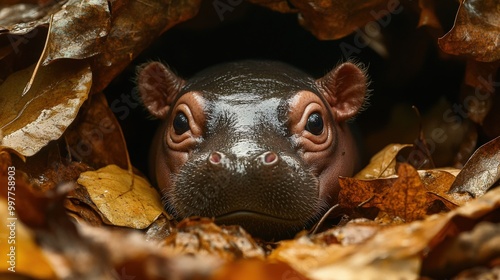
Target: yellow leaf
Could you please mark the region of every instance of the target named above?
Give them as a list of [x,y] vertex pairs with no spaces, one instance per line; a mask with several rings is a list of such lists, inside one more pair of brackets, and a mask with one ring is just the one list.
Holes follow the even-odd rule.
[[354,178],[359,179],[374,179],[386,177],[397,174],[395,169],[396,165],[396,157],[399,151],[406,147],[411,147],[411,144],[389,144],[379,152],[372,157],[369,164],[362,170],[356,174]]
[[90,171],[82,173],[77,182],[86,188],[92,200],[105,218],[114,225],[140,229],[148,227],[164,211],[157,191],[143,178],[130,173],[115,165],[109,165],[96,171]]
[[29,276],[29,278],[42,279],[51,279],[55,278],[55,274],[40,248],[37,244],[32,233],[20,220],[12,218],[8,213],[8,206],[6,201],[3,197],[0,201],[0,219],[6,223],[0,231],[0,254],[1,252],[0,271],[1,274],[10,273],[14,273]]
[[60,60],[50,65],[39,68],[29,91],[23,94],[25,87],[33,74],[35,67],[34,65],[10,75],[0,86],[0,129],[3,134],[3,139],[0,139],[0,144],[13,149],[25,156],[31,156],[35,154],[52,140],[58,139],[75,118],[82,104],[87,98],[92,82],[92,75],[90,68],[86,62],[67,60]]

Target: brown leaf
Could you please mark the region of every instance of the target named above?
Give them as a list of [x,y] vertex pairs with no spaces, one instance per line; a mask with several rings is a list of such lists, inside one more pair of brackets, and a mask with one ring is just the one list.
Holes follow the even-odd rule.
[[462,0],[457,14],[453,28],[446,34],[438,40],[438,44],[443,51],[449,54],[469,56],[479,61],[488,62],[496,61],[500,59],[500,52],[499,43],[497,35],[500,31],[500,17],[497,0],[493,0],[479,1],[480,0],[468,1]]
[[393,184],[397,181],[397,178],[387,178],[368,180],[363,180],[352,178],[344,177],[340,177],[339,180],[340,187],[339,198],[339,204],[342,208],[346,208],[351,209],[362,206],[366,206],[367,203],[374,198],[376,193],[384,193],[386,190],[391,188]]
[[339,204],[343,207],[351,209],[357,207],[376,207],[381,210],[380,215],[388,214],[391,219],[399,217],[407,222],[423,218],[426,213],[427,199],[426,190],[417,171],[408,164],[402,163],[398,169],[398,178],[392,178],[369,180],[359,180],[351,178],[339,178],[340,185]]
[[213,274],[215,275],[209,279],[214,280],[273,280],[277,279],[290,280],[305,280],[309,279],[304,276],[285,263],[281,262],[266,262],[259,260],[245,260],[228,264],[227,264]]
[[462,104],[459,105],[462,112],[465,111],[470,119],[474,122],[482,125],[484,120],[490,111],[493,105],[493,101],[495,93],[495,88],[499,84],[493,80],[497,73],[499,64],[498,62],[490,63],[479,62],[469,59],[467,62],[466,67],[465,86],[462,88],[461,95]]
[[380,223],[365,219],[355,219],[350,221],[346,224],[342,226],[337,226],[333,228],[318,234],[314,235],[310,237],[311,241],[317,245],[329,245],[338,243],[345,246],[350,245],[359,244],[364,242],[376,234],[386,226],[380,225]]
[[2,14],[0,17],[0,29],[1,35],[7,36],[16,35],[22,35],[30,32],[40,26],[47,26],[51,14],[59,10],[66,1],[50,1],[45,5],[39,5],[35,3],[31,4],[25,3],[14,3],[11,5],[2,6]]
[[367,206],[374,206],[379,208],[383,212],[389,214],[390,217],[394,218],[398,217],[407,222],[421,219],[425,217],[427,200],[426,190],[416,170],[408,164],[403,163],[398,168],[398,178],[390,189],[386,189],[383,193],[376,194],[373,200],[367,203]]
[[[4,222],[2,231],[0,231],[0,250],[5,261],[0,262],[0,275],[3,273],[15,274],[15,273],[38,279],[55,279],[55,274],[53,269],[46,257],[38,245],[35,237],[32,231],[21,221],[9,215],[7,201],[4,196],[0,196],[0,219]],[[7,186],[3,184],[1,186]]]
[[[124,1],[123,6],[117,1],[111,3],[111,14],[113,15],[111,23],[111,28],[103,44],[95,48],[100,48],[101,52],[92,62],[93,73],[95,77],[93,85],[94,92],[101,92],[109,83],[117,75],[142,51],[148,46],[163,32],[180,22],[187,20],[196,15],[200,5],[200,0],[188,0],[186,1],[151,1],[147,2],[141,1]],[[137,19],[139,14],[141,20]]]
[[410,144],[389,144],[379,152],[372,157],[369,164],[362,170],[355,175],[354,178],[359,179],[374,179],[388,177],[396,174],[396,157],[401,150],[408,147],[413,146]]
[[177,226],[177,230],[165,239],[165,246],[174,249],[175,253],[217,256],[220,259],[228,261],[243,258],[255,258],[264,259],[264,252],[262,248],[256,244],[249,234],[244,231],[240,226],[234,226],[220,227],[214,224],[211,219],[205,218],[199,219],[186,219],[180,222]]
[[[364,27],[367,23],[371,22],[379,27],[384,26],[390,21],[391,13],[397,13],[401,12],[401,6],[399,1],[383,1],[379,0],[361,1],[332,1],[310,0],[306,1],[292,0],[290,2],[295,8],[299,10],[299,22],[314,35],[321,40],[333,40],[341,38],[348,35],[357,29]],[[386,15],[387,17],[384,21],[376,22]],[[279,1],[267,1],[270,2],[281,2]]]
[[453,209],[459,206],[463,205],[467,202],[471,200],[471,196],[462,196],[450,195],[448,191],[450,187],[453,183],[459,170],[440,170],[437,169],[433,170],[424,170],[418,171],[421,179],[427,191],[428,195],[428,204],[431,204],[434,200],[438,200],[444,203],[445,206],[449,209]]
[[277,11],[283,13],[296,13],[298,10],[294,7],[292,7],[290,2],[286,0],[277,0],[273,1],[265,0],[250,0],[251,3],[264,6],[274,11]]
[[145,179],[127,171],[122,169],[115,165],[110,165],[95,171],[88,171],[81,174],[77,182],[85,187],[89,193],[92,200],[106,219],[114,225],[140,229],[148,227],[163,211],[159,196],[157,192]]
[[148,241],[152,241],[159,242],[165,239],[174,232],[177,223],[173,217],[164,213],[160,217],[153,222],[149,227],[145,229],[145,236],[144,238]]
[[476,151],[467,162],[461,172],[458,174],[456,179],[450,188],[449,193],[467,193],[474,197],[482,196],[494,183],[500,179],[500,137],[497,137],[477,149]]
[[12,148],[26,156],[32,156],[52,140],[58,139],[75,118],[80,107],[87,97],[92,81],[92,77],[89,66],[85,63],[65,60],[45,67],[39,68],[31,89],[23,96],[23,91],[33,73],[34,66],[28,68],[11,75],[0,87],[0,128],[4,135],[1,145]]
[[425,259],[423,263],[423,271],[424,275],[432,274],[433,278],[444,278],[453,275],[467,267],[482,266],[486,266],[492,261],[500,257],[500,224],[488,222],[481,222],[474,227],[472,231],[466,231],[442,243],[429,254]]
[[[345,246],[334,244],[327,246],[323,244],[314,244],[305,236],[295,240],[283,241],[277,249],[272,252],[268,259],[281,261],[289,263],[292,267],[306,276],[315,279],[415,279],[419,277],[422,261],[422,256],[426,254],[447,238],[458,235],[462,231],[466,231],[482,218],[491,214],[493,218],[500,208],[500,188],[487,193],[483,197],[471,201],[465,205],[445,214],[434,215],[420,221],[394,226],[389,226],[381,230],[364,242],[354,245]],[[483,248],[487,248],[485,243]]]
[[49,30],[47,46],[43,60],[43,65],[47,65],[53,61],[62,58],[81,59],[90,57],[101,53],[107,35],[110,29],[111,21],[108,1],[102,0],[87,1],[69,0],[60,10],[54,13]]
[[83,105],[77,118],[64,134],[71,156],[78,160],[86,163],[97,169],[113,164],[117,165],[123,169],[128,169],[130,164],[129,161],[128,152],[123,134],[120,126],[115,116],[109,107],[104,94],[99,93],[91,96],[89,100]]

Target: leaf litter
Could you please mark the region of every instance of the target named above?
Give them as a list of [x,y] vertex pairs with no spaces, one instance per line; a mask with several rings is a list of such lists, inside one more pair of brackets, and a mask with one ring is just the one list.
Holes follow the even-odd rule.
[[[181,1],[177,3],[152,3],[120,1],[109,2],[96,0],[81,4],[77,1],[47,2],[45,6],[18,4],[3,6],[0,21],[0,61],[9,67],[1,68],[0,101],[0,183],[7,185],[7,166],[20,166],[16,175],[17,193],[23,197],[18,206],[19,251],[18,276],[39,279],[67,278],[84,279],[105,279],[128,278],[155,279],[159,277],[209,279],[399,279],[463,277],[496,273],[500,256],[498,232],[500,197],[498,185],[498,144],[496,139],[477,150],[462,169],[418,169],[415,162],[403,162],[399,156],[405,151],[422,151],[422,145],[393,144],[380,151],[365,169],[353,178],[340,178],[339,212],[344,216],[338,225],[328,224],[325,231],[314,234],[299,233],[295,239],[269,243],[254,239],[238,226],[217,226],[210,219],[195,217],[178,222],[164,211],[158,195],[146,180],[131,166],[121,130],[115,129],[100,142],[82,132],[117,126],[101,92],[123,68],[160,34],[179,22],[195,16],[200,1]],[[461,1],[454,27],[438,42],[443,52],[468,57],[467,85],[481,88],[491,98],[469,112],[469,118],[480,125],[491,117],[493,82],[490,78],[498,69],[494,36],[497,25],[493,1]],[[282,12],[297,13],[300,23],[318,38],[339,38],[347,35],[371,21],[382,20],[396,10],[395,2],[373,1],[364,4],[311,1],[261,1],[251,1]],[[441,27],[433,1],[420,0],[418,6],[421,12],[419,25],[432,27],[439,34]],[[86,156],[76,152],[81,139],[88,140],[93,154]],[[25,57],[19,49],[36,49],[40,56]],[[39,40],[31,39],[46,34],[47,43],[42,52]],[[21,255],[36,256],[38,267],[31,261],[24,262]],[[0,206],[3,210],[8,196],[2,187]],[[0,267],[0,277],[12,277],[6,267]],[[471,139],[467,145],[474,146],[478,134],[470,133]],[[109,117],[109,122],[102,127],[98,121]],[[9,250],[5,241],[0,246],[2,252]],[[136,21],[136,14],[144,15],[144,21]],[[466,42],[459,40],[465,34],[471,35]],[[28,129],[33,123],[44,129]],[[82,105],[90,94],[89,106]],[[29,90],[22,96],[27,84]]]

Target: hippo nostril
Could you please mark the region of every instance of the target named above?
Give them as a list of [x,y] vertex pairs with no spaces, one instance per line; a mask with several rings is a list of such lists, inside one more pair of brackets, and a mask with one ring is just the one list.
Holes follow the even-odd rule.
[[210,163],[215,165],[220,164],[224,155],[222,153],[218,152],[213,152],[209,155],[208,160]]
[[278,156],[275,152],[269,151],[264,153],[260,156],[260,157],[262,161],[265,165],[275,165],[278,161]]

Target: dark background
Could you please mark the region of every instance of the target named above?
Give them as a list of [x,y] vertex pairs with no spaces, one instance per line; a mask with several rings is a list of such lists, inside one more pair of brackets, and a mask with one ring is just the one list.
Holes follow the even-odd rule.
[[[283,14],[244,2],[235,7],[233,11],[224,13],[221,21],[211,1],[202,1],[203,5],[198,16],[169,30],[141,55],[119,76],[109,85],[105,92],[110,104],[123,94],[131,95],[136,93],[135,76],[137,66],[150,60],[159,60],[167,64],[181,76],[187,78],[203,68],[222,62],[243,59],[270,59],[283,61],[302,69],[316,77],[321,76],[346,59],[342,54],[340,44],[343,42],[355,47],[355,33],[339,40],[321,41],[299,25],[296,14]],[[411,143],[418,134],[418,118],[411,109],[411,105],[417,106],[423,115],[442,97],[451,102],[456,102],[464,73],[464,64],[458,59],[445,55],[439,51],[435,37],[427,27],[417,28],[419,13],[413,9],[403,6],[403,12],[391,17],[389,24],[381,29],[388,53],[388,57],[382,57],[369,47],[361,48],[359,53],[351,58],[367,66],[371,81],[370,88],[372,92],[368,108],[356,118],[356,124],[359,128],[368,157],[390,143]],[[147,156],[150,143],[158,121],[152,120],[141,106],[136,106],[122,121],[119,117],[128,146],[133,165],[147,174]],[[391,113],[395,103],[408,112],[408,132],[396,131],[379,133],[391,120]],[[458,7],[456,1],[443,1],[438,11],[444,31],[452,27],[454,17]]]

